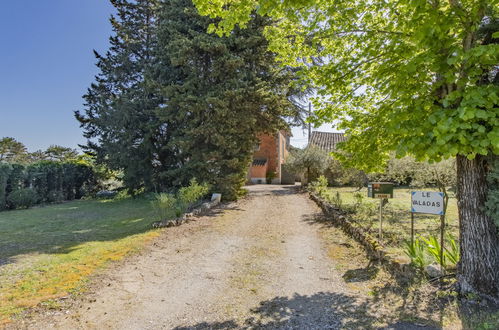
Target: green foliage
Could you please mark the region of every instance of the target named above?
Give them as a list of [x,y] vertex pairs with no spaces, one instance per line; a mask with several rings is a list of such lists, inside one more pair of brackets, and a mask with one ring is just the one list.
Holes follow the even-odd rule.
[[[124,184],[133,194],[145,187],[147,191],[161,191],[171,183],[165,178],[159,178],[159,172],[170,165],[170,160],[175,161],[168,145],[169,139],[169,123],[158,122],[155,112],[161,101],[153,90],[151,81],[144,76],[150,73],[157,40],[157,12],[158,0],[142,0],[132,1],[111,1],[117,13],[111,18],[114,34],[110,38],[110,49],[104,54],[95,53],[99,74],[84,96],[85,108],[83,114],[77,111],[75,115],[84,130],[84,136],[89,139],[86,150],[96,155],[97,164],[106,164],[111,171],[122,171]],[[98,140],[99,144],[94,143]]]
[[314,181],[309,185],[309,189],[320,196],[324,197],[327,192],[328,188],[328,182],[325,176],[321,175]]
[[10,163],[17,162],[24,162],[27,160],[28,156],[27,150],[24,144],[11,137],[5,137],[0,140],[0,162],[6,162]]
[[2,210],[6,208],[7,188],[8,181],[11,173],[12,171],[12,167],[8,164],[0,163],[0,210]]
[[457,177],[455,159],[451,158],[434,163],[416,161],[413,157],[409,157],[397,158],[392,156],[388,161],[383,173],[372,173],[368,175],[370,181],[383,181],[392,182],[397,185],[421,187],[451,187],[455,189]]
[[276,178],[276,172],[274,171],[271,171],[267,172],[266,178],[266,182],[267,184],[271,184],[273,179]]
[[203,184],[199,184],[196,179],[191,179],[189,186],[183,187],[178,190],[177,194],[165,193],[156,194],[152,204],[158,216],[159,220],[165,220],[180,216],[195,205],[199,201],[209,192],[209,185],[205,183]]
[[357,192],[353,194],[354,202],[355,200],[354,208],[356,209],[360,208],[363,204],[365,196],[361,193],[359,192]]
[[367,175],[363,171],[353,168],[349,168],[344,166],[337,160],[331,158],[329,165],[325,173],[328,178],[329,183],[336,186],[352,186],[360,188],[365,187],[368,181]]
[[[27,165],[15,164],[4,164],[0,163],[0,209],[22,207],[28,207],[38,203],[46,203],[59,202],[65,200],[79,199],[94,190],[95,180],[93,168],[87,164],[75,162],[62,162],[43,161]],[[37,198],[30,198],[32,190]],[[8,197],[13,196],[11,201]]]
[[321,149],[314,146],[310,146],[304,149],[297,149],[292,151],[289,156],[286,162],[288,170],[292,173],[299,175],[305,174],[310,177],[307,178],[308,182],[312,182],[316,180],[320,175],[324,174],[324,172],[327,168],[329,164],[331,158],[329,154]]
[[[228,33],[237,24],[245,25],[254,9],[279,21],[267,31],[271,49],[279,53],[279,59],[285,64],[298,66],[305,69],[303,76],[318,89],[316,104],[318,120],[337,120],[350,138],[343,148],[348,152],[349,160],[370,170],[380,168],[388,150],[397,150],[399,155],[410,153],[420,158],[429,158],[436,161],[461,154],[472,158],[477,154],[499,154],[499,118],[496,110],[499,103],[497,85],[493,84],[498,73],[494,68],[499,59],[497,36],[487,25],[496,25],[499,6],[497,0],[458,2],[399,1],[395,3],[380,1],[340,1],[318,0],[289,1],[284,4],[280,1],[194,0],[201,13],[223,19],[217,24],[219,33]],[[333,59],[321,61],[316,58]]]
[[115,197],[116,197],[117,193],[116,191],[102,190],[100,191],[98,191],[95,196],[96,198],[107,199],[111,199]]
[[440,258],[440,254],[442,250],[440,243],[438,238],[434,236],[431,236],[428,238],[421,237],[421,238],[425,244],[426,249],[427,251],[438,264],[441,265],[445,266],[446,264],[446,258],[445,254],[441,254],[443,259]]
[[187,208],[191,207],[199,200],[207,195],[210,189],[208,184],[204,183],[200,185],[195,178],[191,180],[189,186],[180,188],[177,194],[178,201]]
[[414,238],[414,244],[411,245],[410,241],[405,241],[405,254],[411,259],[411,263],[419,269],[423,271],[425,267],[432,262],[435,262],[441,264],[445,267],[452,265],[456,265],[459,260],[459,247],[453,235],[447,234],[444,244],[443,261],[440,259],[441,247],[439,239],[435,236],[430,236],[427,238],[424,237]]
[[174,194],[165,193],[161,193],[156,195],[155,199],[152,203],[153,208],[157,216],[160,221],[170,219],[177,215],[178,212],[176,212],[178,203],[177,199]]
[[331,203],[337,207],[338,208],[342,208],[343,203],[340,192],[336,191],[335,193],[331,195],[329,199]]
[[410,241],[405,241],[405,248],[404,253],[410,258],[411,262],[417,269],[422,270],[429,264],[429,261],[426,254],[426,250],[423,241],[416,237],[412,245]]
[[267,50],[267,42],[263,35],[264,28],[271,22],[267,19],[254,14],[246,30],[236,30],[229,36],[221,37],[205,32],[212,20],[199,15],[190,0],[175,0],[166,2],[160,7],[158,37],[158,64],[154,67],[159,78],[156,82],[162,89],[160,95],[167,101],[167,107],[156,112],[161,120],[172,124],[170,145],[179,147],[175,157],[182,166],[163,175],[173,178],[174,185],[185,184],[192,177],[211,184],[215,192],[221,192],[225,199],[236,199],[245,181],[253,150],[259,133],[286,128],[283,116],[292,116],[299,110],[290,100],[292,90],[287,86],[294,77],[294,73],[286,68],[279,69],[275,62],[275,55]]
[[447,238],[444,249],[445,251],[446,259],[452,264],[457,265],[457,264],[459,260],[460,254],[458,242],[456,240],[452,235],[448,233]]
[[88,149],[97,155],[98,163],[107,164],[110,169],[123,172],[124,186],[132,191],[158,191],[185,186],[193,176],[208,183],[226,199],[235,199],[240,195],[251,159],[251,154],[259,133],[286,128],[283,117],[295,117],[299,109],[291,98],[296,90],[288,84],[295,77],[294,70],[277,67],[275,55],[267,50],[267,43],[262,31],[271,21],[255,15],[252,19],[248,30],[238,30],[227,37],[219,37],[205,32],[212,20],[199,15],[190,0],[159,1],[155,0],[113,1],[117,13],[112,21],[114,30],[109,51],[103,55],[96,53],[100,73],[85,96],[86,104],[84,112],[75,113],[88,139]]
[[64,162],[75,160],[78,156],[78,152],[74,149],[56,145],[52,145],[48,147],[44,153],[45,155],[45,160]]
[[27,188],[22,188],[14,191],[9,194],[7,198],[7,206],[11,209],[29,208],[34,205],[37,204],[39,199],[37,193],[33,189]]

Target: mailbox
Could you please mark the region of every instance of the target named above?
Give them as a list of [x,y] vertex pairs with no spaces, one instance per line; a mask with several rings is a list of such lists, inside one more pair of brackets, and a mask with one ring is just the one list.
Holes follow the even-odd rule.
[[375,198],[393,198],[393,183],[385,182],[373,182],[368,184],[368,197]]

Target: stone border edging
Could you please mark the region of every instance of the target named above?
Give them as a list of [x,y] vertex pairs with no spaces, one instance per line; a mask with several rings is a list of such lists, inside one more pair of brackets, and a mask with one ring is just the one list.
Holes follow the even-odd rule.
[[200,206],[194,209],[190,212],[184,214],[180,217],[175,219],[169,220],[156,221],[152,225],[153,228],[162,228],[169,227],[178,226],[188,221],[192,217],[201,215],[202,213],[207,211],[211,209],[220,203],[220,199],[216,199],[214,200],[202,203]]
[[359,225],[349,219],[346,212],[330,204],[319,196],[312,192],[308,192],[310,197],[321,208],[323,212],[334,225],[341,228],[346,234],[357,241],[364,248],[370,260],[379,260],[387,271],[388,271],[395,275],[402,275],[407,277],[413,275],[415,271],[412,265],[400,263],[386,253],[374,238],[370,235]]

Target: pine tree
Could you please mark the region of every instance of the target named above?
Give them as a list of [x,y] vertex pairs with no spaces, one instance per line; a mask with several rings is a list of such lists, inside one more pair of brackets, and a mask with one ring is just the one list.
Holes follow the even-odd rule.
[[110,38],[110,48],[104,56],[94,51],[100,72],[84,97],[85,101],[85,114],[78,112],[74,113],[84,129],[84,135],[88,140],[87,150],[96,154],[98,162],[107,164],[111,169],[123,170],[125,185],[133,191],[144,187],[149,190],[157,189],[155,182],[164,157],[161,150],[165,137],[155,114],[155,110],[160,101],[154,94],[148,80],[148,71],[155,57],[157,13],[158,0],[110,0],[118,13],[110,19],[115,34]]
[[89,142],[85,149],[96,154],[98,162],[106,164],[110,169],[124,171],[124,185],[131,190],[161,191],[185,185],[193,178],[210,183],[227,198],[236,198],[244,182],[257,136],[261,132],[275,133],[279,129],[287,129],[284,117],[295,118],[300,117],[300,112],[292,97],[297,89],[287,87],[296,74],[291,69],[277,67],[273,54],[267,51],[267,43],[262,31],[270,20],[255,16],[248,29],[238,31],[229,37],[222,38],[206,32],[211,20],[199,15],[190,0],[111,0],[118,14],[110,19],[115,33],[110,39],[111,46],[104,56],[95,52],[100,72],[84,97],[85,113],[75,112]]
[[246,30],[239,30],[227,37],[220,37],[206,32],[212,20],[199,15],[190,0],[174,0],[162,3],[158,36],[158,58],[156,76],[167,106],[158,110],[158,115],[163,121],[174,123],[170,147],[176,149],[176,156],[181,166],[164,174],[175,179],[177,184],[187,183],[190,178],[195,177],[202,182],[209,182],[227,198],[236,198],[245,181],[257,135],[262,132],[274,133],[287,127],[283,117],[295,116],[299,109],[291,102],[289,84],[294,74],[289,69],[278,69],[273,54],[268,51],[263,31],[269,20],[255,15]]
[[11,137],[5,137],[0,139],[0,162],[15,163],[21,163],[26,161],[28,157],[27,149],[24,144]]

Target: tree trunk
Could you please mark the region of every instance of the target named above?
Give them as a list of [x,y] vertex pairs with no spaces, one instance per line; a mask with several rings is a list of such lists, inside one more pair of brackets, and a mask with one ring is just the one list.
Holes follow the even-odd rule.
[[471,292],[487,296],[499,302],[499,231],[491,218],[484,213],[484,206],[487,196],[487,164],[486,157],[478,155],[475,159],[470,160],[463,156],[457,155],[457,181],[458,203],[460,226],[460,261],[458,267],[458,281],[462,293]]

